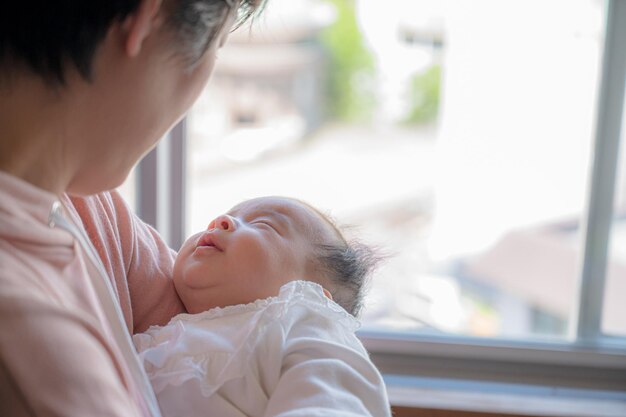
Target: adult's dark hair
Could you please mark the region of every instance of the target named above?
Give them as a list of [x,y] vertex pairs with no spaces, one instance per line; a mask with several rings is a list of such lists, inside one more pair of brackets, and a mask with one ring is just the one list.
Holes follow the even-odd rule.
[[[64,84],[66,67],[73,65],[86,80],[91,80],[92,61],[95,51],[114,21],[121,21],[135,11],[140,4],[140,0],[31,0],[27,1],[3,1],[0,7],[0,73],[9,74],[18,67],[27,68],[50,83]],[[239,24],[252,15],[264,0],[164,0],[163,6],[168,14],[167,22],[184,43],[182,49],[191,63],[199,59],[209,46],[224,23],[227,13],[231,7],[239,7]]]

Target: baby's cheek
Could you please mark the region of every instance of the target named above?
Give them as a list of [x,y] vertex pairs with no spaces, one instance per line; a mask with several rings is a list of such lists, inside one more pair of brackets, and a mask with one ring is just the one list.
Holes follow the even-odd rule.
[[183,247],[176,258],[173,269],[173,280],[179,294],[183,288],[190,286],[194,287],[194,276],[197,275],[196,269],[202,269],[194,260],[192,257],[192,248],[188,247]]

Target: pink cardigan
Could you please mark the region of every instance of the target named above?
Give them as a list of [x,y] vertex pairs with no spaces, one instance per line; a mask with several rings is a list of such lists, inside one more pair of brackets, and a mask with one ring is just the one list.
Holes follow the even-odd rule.
[[[139,416],[147,413],[102,311],[102,307],[87,276],[89,263],[82,248],[66,230],[49,227],[50,210],[58,197],[0,171],[0,416]],[[115,191],[89,197],[61,197],[66,217],[84,229],[95,247],[116,292],[128,331],[132,333],[144,331],[151,325],[167,323],[172,316],[185,310],[174,290],[171,275],[175,253],[165,245],[156,232],[137,218]]]

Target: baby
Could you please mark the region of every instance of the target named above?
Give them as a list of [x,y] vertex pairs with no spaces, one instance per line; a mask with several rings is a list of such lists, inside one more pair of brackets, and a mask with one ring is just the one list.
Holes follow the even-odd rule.
[[296,200],[278,197],[264,197],[243,202],[211,222],[206,230],[190,237],[181,248],[174,267],[174,285],[189,314],[177,315],[164,327],[151,327],[146,333],[135,335],[133,340],[153,386],[164,416],[377,416],[391,416],[383,379],[354,333],[359,324],[355,318],[361,308],[364,280],[375,263],[371,250],[359,245],[350,245],[329,220],[311,206]]

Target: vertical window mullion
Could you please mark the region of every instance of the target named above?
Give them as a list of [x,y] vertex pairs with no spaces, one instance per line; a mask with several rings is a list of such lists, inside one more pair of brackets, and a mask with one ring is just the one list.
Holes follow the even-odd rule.
[[626,77],[626,0],[608,0],[606,4],[606,25],[601,84],[599,90],[596,123],[596,129],[586,214],[584,230],[582,267],[578,283],[578,302],[574,316],[575,329],[577,340],[584,343],[597,342],[601,333],[602,310],[606,275],[610,230],[612,221],[615,187],[623,111],[624,89]]
[[181,245],[184,239],[184,225],[185,183],[185,146],[186,140],[185,119],[172,128],[167,137],[160,141],[157,147],[147,154],[140,163],[137,170],[137,212],[140,218],[157,229],[169,246],[177,250]]
[[169,141],[170,145],[169,160],[170,168],[169,189],[170,193],[169,197],[170,205],[169,214],[170,218],[169,223],[169,245],[177,251],[185,240],[185,224],[186,218],[185,214],[186,192],[186,146],[187,140],[186,117],[171,130]]
[[137,168],[136,183],[137,183],[136,206],[137,215],[145,222],[157,228],[157,149],[155,148],[142,159]]

